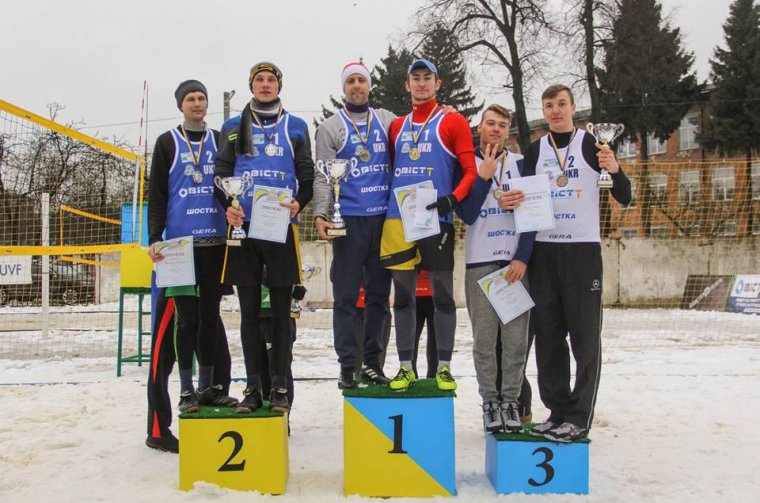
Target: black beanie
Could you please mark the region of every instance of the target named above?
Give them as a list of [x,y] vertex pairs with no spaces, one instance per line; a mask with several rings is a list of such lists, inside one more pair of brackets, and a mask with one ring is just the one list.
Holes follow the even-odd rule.
[[208,101],[208,95],[206,87],[199,81],[195,80],[187,80],[181,83],[180,83],[175,92],[175,96],[177,103],[178,108],[181,110],[181,105],[183,100],[186,95],[192,92],[202,92],[205,96]]

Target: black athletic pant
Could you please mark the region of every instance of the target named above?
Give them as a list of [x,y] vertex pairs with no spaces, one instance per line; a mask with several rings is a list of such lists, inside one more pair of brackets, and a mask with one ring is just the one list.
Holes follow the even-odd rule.
[[[265,344],[262,350],[262,372],[261,376],[262,386],[262,395],[267,398],[271,391],[272,384],[271,375],[269,368],[269,362],[272,356],[273,320],[271,317],[261,317],[261,328],[264,334]],[[293,356],[292,351],[293,345],[296,339],[296,320],[291,317],[290,322],[291,337],[290,348],[288,356],[288,368],[286,377],[287,381],[287,389],[288,401],[291,407],[293,406],[294,396],[294,380],[292,370],[292,366]]]
[[[539,393],[544,404],[551,412],[549,420],[556,423],[570,422],[583,428],[590,428],[597,394],[601,364],[602,265],[600,243],[554,243],[536,242],[530,265],[530,285],[531,295],[535,303],[534,314],[536,336],[535,340]],[[574,386],[570,388],[570,348],[576,364],[576,376]]]
[[[383,323],[388,314],[388,301],[390,293],[391,275],[380,263],[380,243],[385,215],[364,217],[348,216],[344,217],[348,235],[332,240],[333,258],[330,271],[330,277],[333,287],[334,306],[333,313],[334,346],[341,368],[358,368],[357,360],[369,366],[379,366],[380,354],[384,352],[383,337]],[[358,342],[354,326],[357,315],[356,303],[362,283],[365,291],[365,306],[363,314],[364,328],[363,354],[361,358],[356,358]]]
[[[152,294],[152,307],[153,319],[151,349],[151,360],[147,387],[148,409],[147,431],[148,435],[159,438],[169,433],[172,420],[172,410],[170,396],[168,389],[168,381],[174,365],[176,357],[172,338],[174,327],[174,299],[164,297],[164,289],[154,288]],[[216,330],[216,347],[214,352],[215,358],[213,373],[213,383],[222,384],[224,392],[229,393],[231,378],[231,361],[226,334],[221,318],[218,318]]]
[[[259,386],[264,372],[263,365],[264,349],[266,341],[260,322],[261,302],[261,289],[260,285],[250,286],[237,285],[241,311],[241,341],[245,359],[246,374],[249,386]],[[287,388],[288,359],[291,347],[290,308],[293,289],[290,285],[286,287],[269,287],[272,318],[272,351],[268,360],[269,372],[272,377],[272,387],[279,388]]]
[[434,319],[434,305],[432,296],[416,296],[416,330],[412,364],[415,375],[419,377],[417,369],[417,361],[419,345],[424,326],[427,325],[427,334],[426,357],[427,364],[426,375],[427,378],[434,378],[437,372],[438,359]]

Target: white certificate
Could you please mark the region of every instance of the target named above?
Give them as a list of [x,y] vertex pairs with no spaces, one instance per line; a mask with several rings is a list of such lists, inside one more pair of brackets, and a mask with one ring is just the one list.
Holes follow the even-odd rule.
[[505,267],[485,276],[478,281],[479,285],[499,317],[503,325],[508,323],[533,307],[535,304],[520,280],[510,283],[505,279],[510,266]]
[[161,288],[180,286],[188,286],[196,284],[194,263],[193,244],[193,236],[185,236],[156,243],[154,248],[155,252],[163,256],[164,259],[154,264],[156,273],[156,285]]
[[279,188],[260,185],[255,185],[253,189],[253,206],[248,237],[280,243],[286,243],[288,228],[290,224],[290,208],[281,206],[280,203],[289,203],[292,198],[292,190],[287,188]]
[[[437,210],[424,210],[425,206],[435,202],[438,192],[434,189],[432,181],[428,180],[417,184],[394,188],[394,194],[400,211],[404,233],[405,240],[410,243],[426,237],[440,234],[440,225]],[[418,199],[418,192],[422,197]]]
[[547,174],[510,179],[510,188],[520,190],[525,194],[525,198],[518,207],[514,209],[516,232],[520,233],[552,229],[557,226],[554,218],[549,179]]

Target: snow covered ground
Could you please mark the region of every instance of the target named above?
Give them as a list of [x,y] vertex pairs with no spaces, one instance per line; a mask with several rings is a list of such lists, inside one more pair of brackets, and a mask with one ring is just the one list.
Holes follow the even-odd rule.
[[[605,312],[604,366],[591,442],[590,494],[586,496],[557,495],[547,496],[512,495],[499,497],[514,502],[630,501],[753,501],[760,490],[760,429],[757,422],[760,415],[760,317],[724,313],[629,311]],[[244,501],[257,497],[200,483],[190,494],[178,490],[178,457],[145,448],[145,379],[148,368],[126,365],[123,378],[115,378],[115,356],[92,358],[0,359],[0,496],[3,502],[58,501]],[[336,366],[328,327],[316,318],[300,331],[295,351],[295,375],[310,379],[297,382],[290,441],[290,477],[287,494],[275,501],[356,501],[362,498],[342,496],[342,398],[335,385]],[[484,473],[484,445],[476,384],[471,357],[471,334],[465,311],[460,311],[454,369],[460,387],[455,401],[457,489],[460,501],[491,500],[496,495]],[[244,374],[235,327],[229,333],[234,358],[233,375],[240,378]],[[535,392],[533,416],[541,421],[546,414]],[[395,371],[395,348],[391,346],[386,372]],[[528,375],[535,387],[535,367],[531,357]],[[244,384],[235,382],[232,393],[240,396]],[[329,319],[329,312],[314,313],[320,320]]]

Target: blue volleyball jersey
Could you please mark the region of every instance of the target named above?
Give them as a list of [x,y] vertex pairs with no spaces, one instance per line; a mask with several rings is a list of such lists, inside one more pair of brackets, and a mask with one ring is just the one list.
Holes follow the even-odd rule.
[[[399,209],[396,199],[393,194],[393,189],[419,183],[428,180],[432,181],[439,197],[452,193],[455,170],[458,164],[456,156],[444,144],[440,136],[439,126],[444,115],[440,108],[421,132],[416,147],[420,153],[420,157],[416,160],[412,160],[409,154],[415,147],[410,121],[411,113],[407,116],[395,142],[395,150],[387,218],[401,218]],[[444,217],[439,217],[442,222],[453,223],[453,215],[450,213]],[[419,131],[422,124],[415,123],[415,132]]]
[[[291,189],[294,197],[297,193],[297,186],[293,148],[288,131],[289,113],[284,112],[278,124],[265,124],[263,129],[255,123],[252,124],[252,139],[253,155],[237,154],[234,169],[234,176],[243,176],[247,171],[253,179],[253,185],[242,196],[238,196],[238,200],[245,214],[244,220],[249,223],[252,214],[253,186],[258,185]],[[273,155],[266,155],[268,145],[274,145],[268,149],[273,150]],[[297,222],[297,218],[292,219],[293,224]]]
[[[340,192],[339,199],[341,215],[350,216],[362,216],[384,214],[387,209],[389,195],[390,177],[390,159],[388,149],[388,134],[372,109],[371,114],[370,124],[355,124],[362,138],[359,137],[345,112],[341,109],[340,114],[347,132],[344,143],[337,153],[339,159],[357,159],[357,166],[351,169],[347,178],[340,182]],[[370,156],[369,161],[362,161],[359,155],[361,149],[368,149]]]
[[[175,156],[169,171],[168,188],[168,196],[165,236],[168,239],[190,235],[197,238],[218,237],[224,236],[227,228],[226,215],[214,196],[214,176],[217,148],[213,133],[208,129],[202,142],[190,142],[193,151],[191,153],[179,127],[171,130],[175,146]],[[196,166],[195,162],[200,149],[201,158]]]

